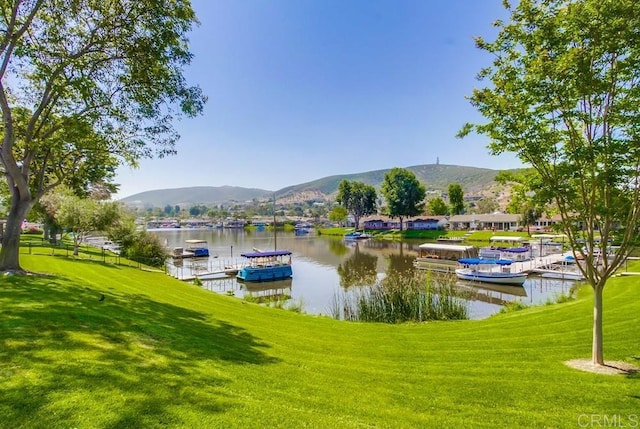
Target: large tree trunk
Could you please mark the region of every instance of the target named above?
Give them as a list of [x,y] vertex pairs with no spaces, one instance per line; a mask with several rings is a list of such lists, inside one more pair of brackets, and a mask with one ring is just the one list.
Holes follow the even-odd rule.
[[597,284],[594,288],[594,302],[593,327],[592,362],[596,365],[604,365],[603,352],[603,328],[602,330],[603,322],[602,318],[603,308],[603,287]]
[[12,202],[5,229],[2,239],[2,246],[0,249],[0,272],[24,272],[20,266],[19,261],[19,256],[20,238],[22,230],[22,223],[33,204],[31,202],[17,200]]

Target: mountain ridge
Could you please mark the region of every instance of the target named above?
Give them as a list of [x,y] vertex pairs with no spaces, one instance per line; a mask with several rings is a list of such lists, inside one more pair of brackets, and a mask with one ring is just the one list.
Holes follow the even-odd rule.
[[[150,207],[164,207],[168,205],[189,206],[199,204],[208,206],[229,203],[238,203],[254,200],[265,200],[273,198],[275,194],[280,203],[308,201],[324,201],[331,200],[337,191],[339,183],[344,180],[364,182],[379,189],[389,168],[349,174],[327,176],[312,181],[285,187],[275,191],[256,188],[247,188],[228,185],[220,186],[198,186],[152,190],[139,193],[120,199],[124,204]],[[404,168],[414,173],[420,182],[424,184],[428,191],[441,191],[445,193],[450,183],[459,183],[466,195],[480,195],[486,193],[497,184],[494,179],[500,170],[476,167],[439,164],[422,164]]]

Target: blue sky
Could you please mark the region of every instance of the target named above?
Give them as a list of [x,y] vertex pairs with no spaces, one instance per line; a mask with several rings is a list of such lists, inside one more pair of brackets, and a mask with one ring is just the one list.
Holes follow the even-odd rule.
[[121,168],[115,181],[120,184],[119,198],[148,190],[194,186],[236,186],[274,190],[328,176],[435,163],[503,169],[522,165],[513,155],[489,156],[485,137],[471,136],[459,141],[454,135],[465,122],[483,120],[465,98],[478,83],[474,77],[481,68],[490,64],[491,57],[474,47],[473,36],[481,35],[491,39],[495,32],[492,21],[507,17],[500,0],[192,0],[200,23],[189,36],[194,59],[186,71],[188,81],[201,87],[209,99],[202,116],[195,119],[183,119],[175,125],[181,136],[175,157],[142,161],[139,169]]

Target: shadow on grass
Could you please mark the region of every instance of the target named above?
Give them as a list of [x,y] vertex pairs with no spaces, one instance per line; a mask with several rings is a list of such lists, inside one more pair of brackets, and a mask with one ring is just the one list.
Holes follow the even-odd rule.
[[[145,296],[111,293],[101,302],[99,292],[82,286],[72,286],[70,280],[53,276],[16,276],[4,279],[0,291],[0,414],[0,426],[11,423],[13,427],[35,423],[38,427],[53,419],[65,422],[69,426],[83,418],[104,427],[145,427],[157,425],[160,420],[165,426],[182,425],[182,413],[185,409],[212,414],[239,405],[238,400],[223,387],[230,381],[224,377],[224,368],[235,365],[261,365],[278,362],[263,351],[268,347],[242,328],[195,311],[154,301]],[[92,421],[92,410],[105,408],[103,415]]]

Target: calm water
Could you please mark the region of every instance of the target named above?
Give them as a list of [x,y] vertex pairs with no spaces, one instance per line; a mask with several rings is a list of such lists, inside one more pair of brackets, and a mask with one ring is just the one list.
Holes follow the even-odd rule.
[[[277,248],[292,251],[293,278],[285,281],[262,283],[243,283],[233,278],[225,278],[203,281],[203,287],[216,293],[231,294],[240,298],[249,292],[258,296],[285,294],[291,296],[294,301],[302,303],[304,313],[331,315],[331,307],[336,297],[346,290],[369,286],[385,276],[412,276],[415,270],[413,262],[418,253],[418,247],[424,240],[417,241],[391,242],[370,240],[348,243],[337,237],[328,237],[312,235],[297,236],[292,233],[279,232],[275,240],[272,232],[266,231],[246,232],[242,230],[226,229],[198,230],[192,229],[176,229],[172,230],[149,230],[158,234],[168,247],[183,247],[186,239],[207,239],[211,257],[204,261],[185,260],[182,267],[171,267],[171,272],[180,277],[194,274],[194,263],[208,270],[218,269],[227,264],[243,262],[239,254],[256,250],[273,250],[277,240]],[[529,277],[523,287],[487,285],[480,288],[478,283],[463,284],[472,290],[474,296],[470,304],[470,317],[476,319],[483,318],[498,312],[504,302],[520,301],[528,305],[543,304],[563,293],[568,293],[574,282],[536,277]]]

